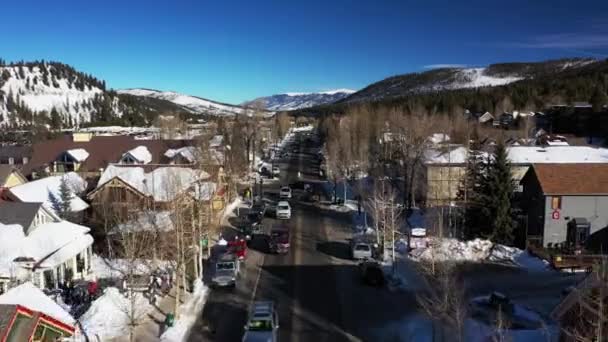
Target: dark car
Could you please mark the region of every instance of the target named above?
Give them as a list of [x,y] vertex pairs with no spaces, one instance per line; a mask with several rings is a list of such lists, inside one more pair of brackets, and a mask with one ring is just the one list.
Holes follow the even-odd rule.
[[384,286],[385,280],[384,273],[379,263],[374,261],[364,261],[359,264],[360,275],[364,283],[373,286]]
[[283,226],[278,226],[273,228],[270,234],[269,248],[272,253],[283,254],[288,254],[290,247],[290,238],[289,229]]
[[251,214],[250,215],[254,213],[260,215],[258,216],[264,217],[266,213],[267,209],[267,206],[265,202],[261,201],[256,201],[252,206],[249,212]]

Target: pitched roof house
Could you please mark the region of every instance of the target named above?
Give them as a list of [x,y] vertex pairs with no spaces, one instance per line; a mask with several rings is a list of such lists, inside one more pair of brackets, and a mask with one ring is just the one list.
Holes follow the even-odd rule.
[[553,244],[563,244],[574,247],[583,246],[590,235],[608,227],[608,163],[547,164],[534,164],[522,178],[524,206],[527,213],[527,240],[533,243],[540,244],[546,247]]
[[90,206],[77,195],[84,193],[87,187],[87,183],[77,173],[71,172],[60,176],[52,176],[36,180],[20,185],[12,187],[3,193],[3,199],[14,202],[33,203],[42,203],[46,209],[56,214],[61,202],[61,192],[60,190],[62,179],[65,179],[71,192],[70,209],[72,213],[81,213]]
[[23,174],[13,165],[4,165],[0,164],[0,190],[10,188],[14,186],[23,184],[27,182],[27,180]]
[[131,136],[83,136],[74,134],[61,137],[56,139],[34,144],[32,157],[28,164],[24,165],[22,171],[27,176],[35,175],[43,172],[56,173],[75,171],[85,175],[85,178],[98,176],[109,164],[123,162],[129,164],[146,164],[150,165],[169,164],[170,159],[164,155],[168,149],[177,149],[188,146],[192,146],[197,143],[192,140],[138,140]]
[[210,175],[204,171],[183,166],[168,166],[160,167],[148,172],[143,166],[111,165],[106,168],[101,176],[95,189],[88,194],[94,209],[94,216],[101,218],[108,215],[108,209],[121,220],[142,209],[165,209],[178,198],[185,195],[200,201],[210,200],[215,192],[215,183],[209,181]]
[[61,307],[30,282],[26,282],[8,291],[0,296],[0,341],[57,341],[64,337],[69,337],[74,335],[76,330],[76,324],[74,318]]

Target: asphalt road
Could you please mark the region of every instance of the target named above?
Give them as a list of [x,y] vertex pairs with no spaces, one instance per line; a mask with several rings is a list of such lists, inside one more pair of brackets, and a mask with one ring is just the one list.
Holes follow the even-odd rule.
[[[292,207],[292,219],[286,222],[291,231],[291,249],[288,255],[267,255],[266,246],[263,239],[255,238],[245,263],[243,276],[235,289],[213,289],[202,313],[191,332],[189,341],[240,341],[244,332],[248,308],[254,300],[273,300],[278,308],[280,326],[279,331],[279,341],[377,341],[371,332],[392,320],[397,320],[407,313],[415,310],[415,296],[406,292],[390,292],[385,288],[375,288],[364,285],[358,276],[356,264],[348,259],[348,239],[350,235],[351,219],[349,215],[320,209],[312,204],[299,201],[295,198],[291,201]],[[271,200],[276,200],[280,184],[291,183],[298,179],[298,170],[307,182],[318,182],[318,163],[307,154],[299,154],[282,165],[281,182],[264,185],[265,197]],[[268,227],[277,222],[274,218],[265,218],[263,224]],[[294,197],[300,197],[302,190],[295,190]]]

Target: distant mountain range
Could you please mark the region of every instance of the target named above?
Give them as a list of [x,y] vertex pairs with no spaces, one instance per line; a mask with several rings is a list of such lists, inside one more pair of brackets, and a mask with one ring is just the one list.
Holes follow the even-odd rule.
[[[293,111],[295,115],[304,111],[308,114],[318,114],[322,108],[335,112],[336,106],[345,106],[352,103],[388,101],[414,95],[425,95],[444,92],[461,92],[467,89],[488,88],[526,83],[534,82],[535,99],[544,100],[559,92],[562,98],[575,94],[575,101],[588,101],[595,88],[602,89],[608,88],[600,82],[608,67],[606,62],[593,59],[574,58],[533,63],[505,63],[473,68],[445,68],[394,76],[372,84],[358,91],[343,89],[313,93],[287,93],[258,98],[239,105],[228,104],[199,97],[174,92],[139,88],[114,91],[106,88],[105,81],[61,63],[40,61],[12,63],[8,64],[0,58],[0,127],[25,127],[33,125],[46,125],[53,128],[81,126],[91,124],[116,124],[138,126],[151,125],[160,113],[182,113],[188,117],[201,115],[220,116],[231,116],[243,113],[244,107],[259,101],[263,103],[269,116],[278,111]],[[500,95],[496,92],[495,97],[478,95],[477,99],[484,98],[490,103],[496,102]],[[587,75],[583,83],[580,74]],[[460,98],[466,95],[459,93],[455,97]]]
[[337,89],[335,90],[312,93],[287,93],[258,98],[252,101],[246,102],[245,105],[260,101],[262,102],[267,110],[276,111],[287,111],[334,103],[343,99],[356,92],[355,90],[345,89]]
[[239,114],[243,111],[243,107],[218,102],[202,98],[169,91],[163,91],[141,88],[136,88],[132,89],[125,89],[116,91],[119,94],[124,94],[141,97],[158,99],[170,102],[193,114],[203,114],[220,116],[233,115]]

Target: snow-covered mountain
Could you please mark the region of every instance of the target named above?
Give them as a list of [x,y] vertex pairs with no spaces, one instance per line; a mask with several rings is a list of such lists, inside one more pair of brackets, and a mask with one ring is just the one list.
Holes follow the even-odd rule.
[[372,84],[342,100],[342,102],[350,102],[373,101],[388,98],[404,96],[411,94],[431,92],[435,91],[498,86],[504,85],[522,80],[535,78],[541,75],[555,74],[568,69],[580,68],[598,61],[594,59],[578,59],[566,59],[532,63],[509,63],[493,64],[486,67],[463,68],[444,68],[434,69],[419,73],[414,73],[394,76]]
[[34,62],[9,65],[0,65],[0,126],[15,126],[27,124],[37,121],[43,123],[49,120],[59,120],[66,124],[76,125],[80,123],[89,122],[101,111],[102,103],[115,117],[122,114],[118,98],[107,95],[105,89],[105,82],[100,81],[93,77],[76,71],[69,66],[59,63]]
[[258,101],[262,102],[267,110],[276,111],[286,111],[311,107],[319,105],[334,103],[345,98],[351,94],[355,93],[355,90],[345,89],[337,89],[335,90],[313,93],[289,93],[272,95],[272,96],[258,98],[252,101],[247,102],[246,104],[250,104]]
[[134,88],[132,89],[125,89],[116,91],[120,94],[159,99],[171,102],[181,107],[188,112],[196,114],[205,114],[222,116],[239,114],[243,111],[242,107],[222,103],[202,98],[169,91],[163,91],[141,88]]

